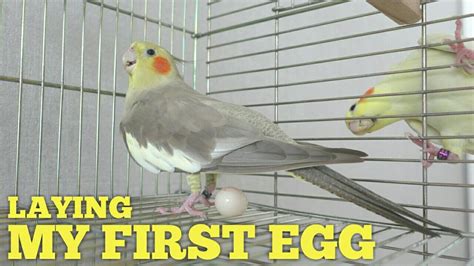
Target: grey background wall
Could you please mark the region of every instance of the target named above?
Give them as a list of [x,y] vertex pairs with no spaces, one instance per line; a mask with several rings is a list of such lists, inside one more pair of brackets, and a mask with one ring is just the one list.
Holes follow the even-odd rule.
[[[100,96],[99,168],[96,176],[96,127],[97,93],[84,93],[81,168],[81,193],[92,195],[97,175],[99,194],[110,194],[112,170],[114,194],[127,193],[126,152],[118,127],[123,107],[123,97],[117,97],[115,122],[112,126],[112,96]],[[84,88],[112,91],[114,82],[114,58],[115,10],[104,9],[102,26],[101,65],[99,69],[99,39],[100,7],[88,3],[86,13],[84,56]],[[317,60],[367,52],[414,46],[420,35],[420,29],[415,27],[336,42],[279,52],[280,65]],[[26,205],[27,197],[36,193],[38,173],[40,86],[23,84],[19,185],[19,193]],[[0,144],[2,157],[0,164],[0,205],[6,207],[6,196],[14,193],[16,138],[17,130],[18,82],[0,81]],[[66,90],[64,94],[61,140],[59,193],[64,194],[76,194],[78,189],[79,92]],[[279,70],[279,82],[284,83],[297,81],[384,71],[405,57],[407,53],[395,53],[380,56]],[[58,193],[56,186],[60,89],[46,87],[44,93],[44,113],[40,176],[40,193],[47,196]],[[133,40],[145,39],[160,43],[169,50],[172,42],[174,55],[182,57],[182,33],[176,30],[171,42],[170,28],[162,27],[160,38],[158,34],[158,25],[148,22],[145,36],[143,20],[134,19],[132,33],[129,15],[120,14],[118,22],[116,91],[126,93],[127,77],[121,66],[121,55]],[[21,14],[21,1],[0,1],[0,77],[19,77]],[[391,21],[380,14],[359,19],[281,35],[279,40],[282,47],[397,26]],[[363,78],[279,88],[279,101],[323,98],[361,94],[382,77]],[[82,1],[67,1],[65,38],[64,83],[73,86],[81,85],[81,49]],[[23,78],[33,80],[41,80],[41,45],[43,37],[42,1],[27,1],[25,25]],[[421,167],[419,163],[368,162],[357,165],[338,165],[333,168],[352,178],[361,178],[421,181]],[[62,0],[48,1],[46,42],[45,81],[61,84]],[[326,141],[317,143],[332,147],[345,147],[363,150],[372,157],[387,158],[421,158],[420,150],[407,140],[393,141],[361,141]],[[349,217],[377,220],[382,219],[347,202],[281,197],[278,201],[281,207]],[[280,19],[280,31],[296,27],[373,11],[373,7],[361,0],[341,5]],[[353,101],[349,100],[279,106],[279,120],[336,117],[343,117]],[[342,121],[333,122],[291,123],[280,125],[294,138],[326,137],[352,137]],[[274,84],[274,71],[267,71],[242,75],[211,79],[210,91]],[[421,186],[368,183],[362,183],[367,187],[399,203],[421,205]],[[211,64],[211,74],[216,74],[274,66],[274,53]],[[466,208],[466,189],[460,188],[429,187],[429,205]],[[211,50],[211,59],[273,49],[275,40],[271,37]],[[220,179],[220,186],[235,186],[243,189],[273,192],[273,178],[261,176],[236,176],[226,175]],[[212,36],[213,44],[274,32],[275,23],[271,21]],[[429,182],[465,183],[463,165],[436,164],[429,169]],[[249,92],[215,94],[215,98],[239,104],[273,102],[274,88]],[[273,14],[270,4],[260,8],[214,20],[210,26],[214,29]],[[327,192],[293,179],[279,178],[278,192],[331,197]],[[461,14],[460,2],[445,0],[429,5],[428,18],[432,20]],[[143,195],[168,193],[168,174],[164,173],[157,176],[144,172]],[[431,210],[429,214],[430,219],[463,230],[467,229],[467,215]],[[206,89],[206,37],[198,41],[197,88],[203,93]],[[230,0],[212,6],[212,14],[220,14],[255,2]],[[372,135],[377,136],[402,136],[411,130],[402,121]],[[130,195],[140,195],[140,170],[132,160],[130,174]],[[454,32],[454,21],[429,25],[427,33]],[[207,7],[205,1],[200,1],[199,32],[207,31]],[[194,27],[194,1],[188,0],[186,21],[188,30]],[[247,193],[251,201],[272,205],[274,197]],[[148,17],[159,18],[158,1],[149,0],[147,11]],[[177,26],[183,24],[183,0],[178,0],[174,20]],[[185,38],[184,60],[192,60],[192,40],[188,33]],[[171,22],[171,1],[163,1],[162,20]],[[463,242],[451,255],[467,256],[469,246]],[[184,65],[184,77],[190,84],[192,80],[192,62]],[[135,0],[133,10],[138,14],[145,14],[144,1]],[[273,120],[274,107],[254,107]],[[179,188],[179,175],[173,174],[171,179],[171,193]],[[114,127],[114,163],[111,167],[111,135]],[[131,10],[130,1],[119,1],[120,8]],[[435,249],[447,244],[439,241],[429,247]],[[106,4],[115,5],[117,1],[107,0]],[[290,1],[281,1],[281,5],[288,5]],[[412,209],[420,214],[421,209]]]

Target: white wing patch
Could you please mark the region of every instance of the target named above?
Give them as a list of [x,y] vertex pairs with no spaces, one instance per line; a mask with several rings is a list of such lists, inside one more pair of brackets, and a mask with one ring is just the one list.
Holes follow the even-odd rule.
[[173,155],[160,148],[159,148],[148,142],[146,147],[140,145],[136,139],[129,133],[126,133],[126,141],[130,152],[134,159],[144,168],[153,173],[159,173],[161,170],[169,172],[174,172],[175,168],[178,168],[184,171],[191,173],[199,172],[201,170],[201,166],[199,163],[192,159],[181,151],[176,149],[173,150]]

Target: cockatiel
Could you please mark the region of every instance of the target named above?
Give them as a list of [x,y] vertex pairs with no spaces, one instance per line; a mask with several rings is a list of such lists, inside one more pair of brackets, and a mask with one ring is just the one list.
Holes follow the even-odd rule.
[[[275,124],[261,114],[245,107],[219,101],[199,93],[188,86],[179,75],[172,56],[160,46],[146,42],[134,42],[123,56],[123,64],[129,75],[129,86],[125,101],[125,110],[120,126],[124,140],[131,155],[138,164],[153,173],[180,171],[188,173],[187,180],[191,188],[191,194],[181,207],[169,210],[159,209],[160,213],[176,213],[187,212],[192,215],[204,216],[204,213],[194,209],[193,205],[199,201],[207,205],[211,204],[208,200],[216,185],[216,175],[222,173],[253,173],[289,170],[294,175],[323,188],[343,198],[395,222],[406,226],[414,230],[431,235],[437,235],[433,231],[422,226],[412,220],[421,221],[452,232],[457,231],[430,221],[380,196],[325,166],[329,164],[362,162],[365,153],[354,150],[339,148],[329,148],[306,143],[297,143],[287,135]],[[206,188],[201,193],[200,172],[206,173]]]
[[[474,52],[461,42],[448,45],[434,46],[426,50],[428,67],[443,66],[457,64],[459,66],[428,70],[427,97],[428,113],[472,112],[464,115],[444,115],[427,117],[427,135],[432,137],[449,136],[474,135],[474,93],[472,89],[474,85]],[[368,89],[365,93],[356,103],[352,105],[347,113],[346,125],[354,134],[359,135],[370,133],[403,119],[396,117],[412,114],[419,114],[422,110],[422,94],[417,94],[398,96],[378,96],[376,95],[417,92],[421,91],[422,82],[421,73],[418,71],[399,74],[393,74],[386,77],[379,83],[373,87]],[[441,160],[457,160],[465,153],[474,153],[474,139],[447,138],[432,141],[442,145],[441,149],[428,142],[426,151],[429,155],[429,161],[424,161],[423,164],[426,168],[432,164],[431,160],[436,157]],[[414,69],[421,68],[421,51],[414,51],[405,60],[393,67],[393,71]],[[404,119],[412,129],[421,135],[422,129],[422,117],[413,117]],[[452,36],[442,35],[432,35],[427,38],[427,45],[441,43],[452,40]],[[455,40],[461,40],[460,32],[462,25],[458,19]],[[410,136],[411,141],[422,147],[422,142],[418,137]],[[436,90],[455,89],[451,91],[436,92]],[[465,45],[473,48],[472,42]],[[454,90],[459,87],[462,90]],[[389,118],[377,118],[381,116]]]

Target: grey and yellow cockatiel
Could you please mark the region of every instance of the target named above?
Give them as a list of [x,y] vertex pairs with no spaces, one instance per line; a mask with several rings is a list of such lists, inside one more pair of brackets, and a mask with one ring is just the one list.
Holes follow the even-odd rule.
[[[219,101],[192,90],[179,75],[172,56],[160,46],[145,42],[134,42],[123,57],[123,63],[129,75],[129,87],[126,95],[125,110],[121,124],[121,130],[129,152],[137,163],[153,173],[180,171],[189,172],[188,181],[191,186],[191,195],[180,208],[171,209],[173,213],[187,212],[193,215],[204,215],[192,207],[198,201],[208,204],[207,198],[215,188],[215,175],[221,173],[253,173],[289,170],[292,174],[301,178],[397,223],[430,235],[437,234],[412,220],[421,221],[453,232],[457,231],[432,222],[380,196],[323,165],[329,164],[362,162],[365,153],[354,150],[338,148],[328,148],[316,145],[296,142],[288,136],[274,123],[259,113],[244,107]],[[207,174],[207,187],[204,193],[200,193],[200,172]],[[159,210],[164,213],[169,210]]]
[[[434,68],[439,67],[443,68],[429,70],[427,82],[427,104],[429,113],[440,114],[448,114],[454,112],[464,112],[468,114],[427,116],[427,135],[431,137],[450,136],[474,135],[474,94],[472,88],[474,84],[474,42],[448,44],[427,48],[427,60],[428,66]],[[393,74],[386,77],[374,87],[368,89],[364,95],[348,109],[346,122],[347,126],[354,134],[359,135],[374,132],[403,119],[397,116],[404,116],[421,113],[422,107],[422,94],[409,94],[421,91],[422,81],[421,72],[413,72]],[[443,138],[433,140],[436,144],[441,144],[444,149],[438,148],[428,141],[426,151],[429,155],[428,159],[432,160],[436,157],[446,160],[457,160],[466,153],[474,154],[474,138]],[[421,51],[414,51],[407,58],[392,68],[393,71],[402,71],[421,68]],[[427,39],[427,45],[440,44],[454,40],[461,40],[461,21],[458,19],[455,36],[440,34],[430,35]],[[422,117],[412,117],[410,118],[403,118],[411,128],[421,135],[422,129]],[[421,138],[410,136],[411,140],[422,147]],[[405,93],[401,96],[381,96],[385,94],[396,94]],[[423,165],[427,167],[431,165],[431,161],[424,161]],[[381,116],[387,116],[390,118],[377,118]],[[444,67],[456,64],[456,67]]]

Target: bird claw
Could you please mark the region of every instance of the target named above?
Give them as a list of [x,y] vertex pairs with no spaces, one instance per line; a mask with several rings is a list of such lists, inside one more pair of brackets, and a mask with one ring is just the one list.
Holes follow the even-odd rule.
[[[456,53],[456,64],[465,65],[463,66],[462,66],[465,71],[470,74],[474,74],[474,65],[469,61],[474,60],[474,51],[470,49],[466,48],[463,42],[458,42],[460,43],[455,43],[449,44],[450,47],[452,51]],[[458,41],[462,41],[461,31],[462,29],[462,22],[459,18],[456,21],[455,40]],[[448,39],[444,41],[450,42],[453,41]]]
[[439,150],[439,148],[433,147],[429,147],[425,149],[422,149],[422,152],[425,152],[429,154],[430,155],[436,156]]
[[189,203],[188,205],[185,201],[181,207],[177,207],[171,208],[171,212],[176,214],[183,213],[187,213],[191,216],[198,216],[202,218],[206,218],[206,216],[205,212],[196,210]]
[[155,212],[157,212],[161,214],[166,214],[164,215],[168,214],[171,214],[170,209],[168,208],[159,207],[155,209]]
[[157,208],[155,211],[161,214],[176,214],[187,213],[191,216],[196,216],[200,217],[207,220],[207,216],[205,212],[197,210],[193,207],[197,202],[200,202],[207,206],[207,207],[212,206],[213,203],[209,202],[204,196],[199,193],[192,193],[183,203],[180,207],[166,208]]
[[[422,160],[422,165],[425,169],[429,167],[433,164],[432,159],[433,161],[436,157],[439,150],[436,146],[429,141],[426,141],[426,148],[422,149],[422,152],[424,152],[428,153],[428,160]],[[419,137],[408,133],[407,136],[411,141],[420,147],[423,148],[423,140]]]
[[211,207],[215,205],[216,204],[212,201],[210,201],[203,195],[202,194],[199,200],[199,202],[206,206],[207,207]]
[[422,160],[422,166],[425,168],[429,168],[433,163],[432,161]]
[[[422,148],[421,152],[424,152],[428,154],[428,160],[422,160],[422,164],[424,168],[428,168],[429,167],[433,164],[433,159],[434,161],[437,157],[440,150],[440,148],[436,147],[434,144],[427,140],[426,143],[426,148],[423,148],[423,140],[419,137],[408,133],[406,136],[414,143]],[[451,152],[450,151],[448,158],[443,160],[459,160],[460,157],[455,153]]]
[[[423,147],[423,139],[418,136],[412,135],[414,134],[407,133],[406,136],[407,138],[420,147],[424,148]],[[424,150],[422,150],[430,153],[434,151],[435,155],[434,153],[435,156],[439,150],[436,146],[429,141],[426,141],[426,147],[428,147]]]

